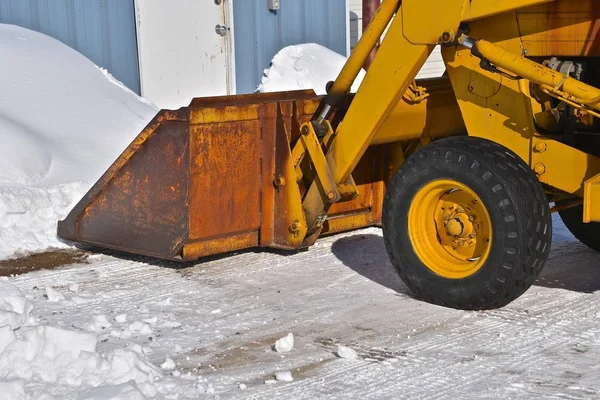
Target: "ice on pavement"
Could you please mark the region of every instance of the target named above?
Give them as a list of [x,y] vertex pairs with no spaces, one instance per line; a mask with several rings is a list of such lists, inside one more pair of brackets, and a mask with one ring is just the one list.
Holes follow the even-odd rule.
[[0,24],[0,117],[0,227],[0,259],[46,248],[67,246],[56,237],[56,225],[109,166],[156,113],[156,107],[127,89],[81,54],[51,37],[16,26]]
[[349,347],[343,346],[338,346],[338,348],[336,354],[341,358],[353,360],[357,358],[358,356],[357,352],[353,349]]
[[293,349],[294,345],[294,337],[293,333],[289,332],[286,336],[279,339],[275,342],[275,349],[276,351],[281,353],[285,352],[289,352]]

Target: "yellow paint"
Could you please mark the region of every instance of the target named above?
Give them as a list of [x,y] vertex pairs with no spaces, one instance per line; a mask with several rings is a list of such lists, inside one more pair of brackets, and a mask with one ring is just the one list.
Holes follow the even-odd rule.
[[335,137],[327,155],[329,164],[334,166],[334,177],[337,182],[342,182],[346,180],[387,118],[394,109],[425,62],[433,49],[433,45],[413,45],[404,37],[402,18],[395,17],[392,21],[378,52],[354,98],[342,123],[338,126]]
[[600,174],[591,178],[585,182],[584,189],[584,199],[583,204],[584,208],[583,217],[583,222],[587,223],[594,222],[600,222],[600,207],[598,206],[600,201]]
[[512,53],[486,40],[478,40],[476,45],[478,50],[484,57],[495,65],[511,73],[522,77],[540,85],[548,91],[566,95],[568,100],[576,104],[580,104],[588,106],[600,111],[600,90],[592,86],[578,80],[562,74],[524,57],[519,54]]
[[425,185],[417,192],[412,201],[408,215],[408,234],[415,253],[423,264],[435,273],[447,279],[463,279],[475,273],[485,264],[492,245],[492,232],[491,221],[488,211],[474,191],[462,183],[451,180],[436,180]]
[[243,121],[248,120],[255,120],[259,118],[259,104],[251,104],[249,105],[240,106],[212,107],[203,107],[190,109],[189,123],[192,125],[197,124],[205,124],[221,122]]
[[[442,52],[469,135],[489,139],[512,150],[533,168],[542,183],[570,194],[583,196],[583,183],[600,172],[600,159],[590,154],[542,136],[538,133],[534,121],[544,105],[531,97],[529,81],[523,79],[519,81],[512,80],[479,68],[480,59],[471,55],[470,51],[463,49],[443,48]],[[528,76],[545,83],[556,84],[561,83],[561,88],[571,90],[579,97],[583,97],[582,89],[586,91],[585,98],[593,100],[598,90],[582,83],[572,83],[568,80],[558,79],[555,73],[520,56],[522,49],[518,34],[519,28],[514,15],[507,14],[471,23],[471,36],[490,38],[481,42],[483,51],[494,62],[506,68],[509,73]],[[535,76],[528,68],[539,72],[539,76]],[[490,90],[493,86],[498,89]]]
[[471,21],[517,9],[519,9],[551,2],[555,0],[465,0],[465,8],[463,16],[463,21]]

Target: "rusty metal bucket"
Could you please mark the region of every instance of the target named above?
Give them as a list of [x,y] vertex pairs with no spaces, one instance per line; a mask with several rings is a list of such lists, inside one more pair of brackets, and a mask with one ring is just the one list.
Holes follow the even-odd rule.
[[[296,126],[311,119],[322,100],[311,91],[291,92],[203,98],[194,99],[189,106],[175,111],[161,110],[58,226],[58,235],[65,239],[133,253],[173,260],[192,260],[200,257],[252,247],[266,247],[293,249],[303,247],[303,237],[292,232],[302,213],[302,186],[297,184],[289,147],[297,135]],[[376,224],[380,221],[385,169],[381,148],[374,146],[363,159],[354,174],[360,195],[353,201],[333,206],[324,232],[334,232]]]

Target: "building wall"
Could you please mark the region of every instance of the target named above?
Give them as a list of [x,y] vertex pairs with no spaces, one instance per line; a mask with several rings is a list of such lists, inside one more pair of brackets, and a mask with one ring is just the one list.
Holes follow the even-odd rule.
[[[349,6],[350,36],[350,48],[353,49],[360,38],[362,31],[362,0],[350,0]],[[417,76],[419,79],[438,77],[442,75],[445,71],[445,67],[441,55],[439,46],[434,49],[434,50]]]
[[0,0],[0,23],[12,24],[40,32],[55,38],[80,52],[96,64],[108,70],[114,76],[135,92],[140,93],[135,24],[134,0]]
[[303,43],[317,43],[345,56],[347,55],[346,6],[346,0],[281,0],[281,8],[275,14],[267,9],[267,0],[233,0],[233,18],[237,93],[249,93],[254,92],[260,82],[264,69],[268,68],[270,62],[277,52],[286,46]]

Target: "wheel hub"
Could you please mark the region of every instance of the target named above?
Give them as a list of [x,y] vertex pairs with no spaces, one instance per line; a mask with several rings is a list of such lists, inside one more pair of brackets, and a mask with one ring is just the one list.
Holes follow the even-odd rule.
[[466,212],[460,212],[455,214],[449,219],[445,225],[446,231],[448,236],[452,236],[456,238],[465,238],[470,236],[474,232],[474,228],[471,222],[471,218]]
[[489,253],[491,242],[491,221],[487,210],[476,194],[465,185],[459,182],[448,180],[433,181],[425,186],[415,195],[409,214],[409,232],[416,254],[427,267],[443,277],[457,279],[466,277],[476,272],[483,264]]

